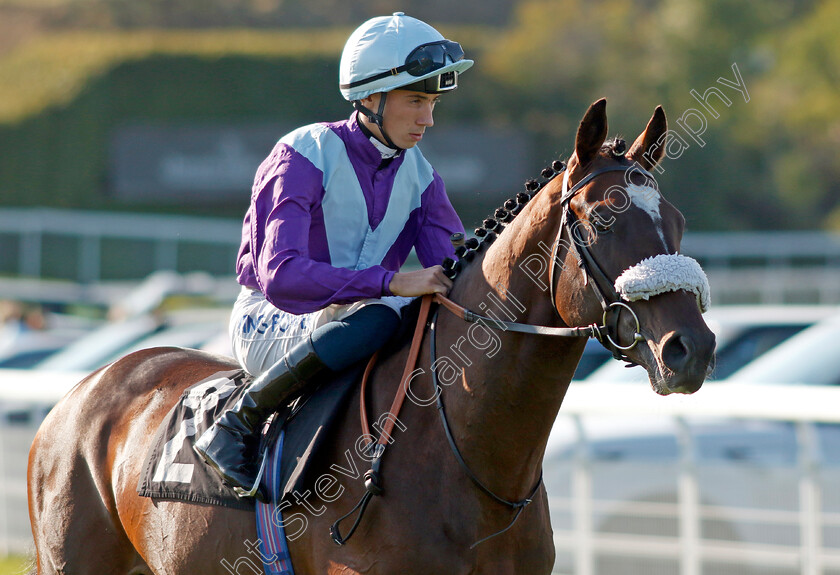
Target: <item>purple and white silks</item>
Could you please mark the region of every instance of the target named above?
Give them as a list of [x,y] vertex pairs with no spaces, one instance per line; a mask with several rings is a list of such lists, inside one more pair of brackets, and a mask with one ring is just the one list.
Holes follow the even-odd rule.
[[257,171],[250,206],[243,223],[243,238],[237,259],[237,274],[240,285],[261,291],[276,308],[298,314],[319,310],[333,304],[392,295],[387,287],[414,247],[423,267],[435,265],[454,253],[448,237],[464,228],[447,197],[442,180],[415,146],[387,162],[362,131],[354,115],[347,121],[307,125],[283,137]]

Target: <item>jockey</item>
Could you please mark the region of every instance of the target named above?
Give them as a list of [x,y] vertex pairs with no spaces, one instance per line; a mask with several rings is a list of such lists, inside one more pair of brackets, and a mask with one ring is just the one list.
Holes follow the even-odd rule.
[[[218,419],[195,443],[196,452],[243,496],[257,496],[256,431],[267,416],[305,391],[308,381],[323,371],[339,371],[370,356],[394,335],[400,324],[401,308],[418,295],[448,292],[452,284],[439,264],[454,252],[448,238],[464,229],[445,192],[443,181],[415,146],[433,123],[433,110],[441,94],[457,88],[459,74],[472,66],[458,43],[447,40],[432,27],[400,12],[366,21],[348,38],[340,62],[340,91],[355,109],[349,120],[304,126],[284,136],[257,170],[235,269],[242,289],[234,307],[230,324],[233,353],[246,371],[256,377],[237,404]],[[399,272],[413,247],[424,269],[411,272]]]

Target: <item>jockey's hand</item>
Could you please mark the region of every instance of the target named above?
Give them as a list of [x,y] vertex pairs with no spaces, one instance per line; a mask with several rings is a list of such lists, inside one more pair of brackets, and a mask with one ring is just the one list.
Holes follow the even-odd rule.
[[452,281],[444,274],[442,266],[438,265],[416,271],[396,273],[392,278],[389,285],[390,291],[395,295],[407,297],[413,297],[436,293],[447,294],[452,287]]

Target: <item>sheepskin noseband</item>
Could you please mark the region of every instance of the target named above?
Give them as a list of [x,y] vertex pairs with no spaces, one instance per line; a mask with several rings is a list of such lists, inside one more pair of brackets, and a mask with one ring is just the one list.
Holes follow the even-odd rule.
[[697,261],[689,257],[677,254],[661,254],[643,260],[623,272],[615,281],[615,288],[622,298],[630,302],[642,299],[646,300],[653,296],[671,291],[685,290],[695,294],[700,311],[705,313],[710,305],[710,287],[707,277]]

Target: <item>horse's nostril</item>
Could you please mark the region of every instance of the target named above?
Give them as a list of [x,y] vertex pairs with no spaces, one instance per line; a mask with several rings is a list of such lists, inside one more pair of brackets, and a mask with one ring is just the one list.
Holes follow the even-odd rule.
[[662,360],[669,368],[675,371],[679,371],[684,368],[691,357],[694,347],[690,338],[684,337],[678,333],[673,333],[667,339],[662,348]]

